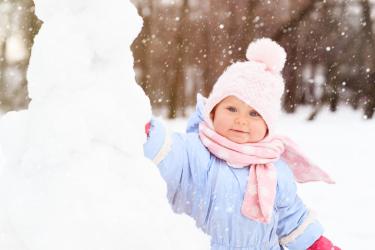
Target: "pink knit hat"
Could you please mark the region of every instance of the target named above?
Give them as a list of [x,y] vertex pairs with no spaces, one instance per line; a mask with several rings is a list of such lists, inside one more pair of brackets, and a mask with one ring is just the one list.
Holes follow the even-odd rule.
[[212,127],[212,122],[210,114],[213,109],[220,101],[229,96],[235,96],[246,103],[257,111],[264,119],[268,127],[268,135],[273,134],[276,121],[281,112],[281,97],[284,91],[284,80],[281,74],[283,68],[286,60],[286,52],[280,45],[268,38],[261,38],[249,44],[246,55],[248,61],[241,62],[237,62],[229,66],[219,78],[215,84],[212,91],[205,104],[204,119]]

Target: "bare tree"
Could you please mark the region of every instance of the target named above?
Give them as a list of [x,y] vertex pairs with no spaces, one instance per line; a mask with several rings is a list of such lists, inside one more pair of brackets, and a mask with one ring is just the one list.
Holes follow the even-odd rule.
[[149,47],[151,39],[151,29],[153,9],[153,0],[148,0],[138,1],[134,0],[133,2],[137,8],[138,12],[143,18],[143,27],[140,33],[133,43],[131,47],[134,54],[135,61],[134,62],[134,67],[136,71],[138,79],[138,83],[142,86],[147,94],[150,87],[150,81],[149,83],[150,75],[149,65],[150,63],[150,58]]
[[297,11],[293,10],[292,13],[294,13],[286,23],[282,24],[275,34],[272,35],[272,38],[277,41],[282,41],[280,40],[286,39],[285,48],[288,54],[286,63],[285,72],[287,72],[284,101],[283,106],[285,111],[290,113],[295,111],[296,106],[298,102],[297,99],[298,77],[298,46],[298,41],[297,37],[298,27],[302,20],[315,10],[315,6],[317,2],[321,2],[321,0],[311,0],[301,8]]
[[[375,47],[373,29],[373,23],[371,17],[371,10],[370,5],[368,0],[361,0],[360,3],[361,3],[363,19],[363,31],[362,33],[364,37],[363,41],[368,49],[366,54],[368,55],[370,67],[371,67],[373,72],[375,71]],[[366,74],[366,95],[367,99],[365,107],[365,116],[368,118],[372,118],[375,110],[375,73],[371,74]]]
[[13,2],[7,1],[0,3],[0,11],[2,12],[0,22],[1,29],[0,40],[1,53],[0,60],[0,102],[3,111],[16,110],[26,108],[30,100],[28,96],[26,74],[29,62],[33,41],[41,25],[41,21],[34,15],[34,4],[32,0],[19,0],[21,1]]
[[184,52],[186,44],[185,35],[187,32],[187,18],[189,13],[189,9],[188,0],[183,0],[180,9],[178,19],[179,24],[177,29],[176,36],[176,48],[175,67],[175,75],[173,80],[169,89],[169,107],[168,118],[175,118],[178,109],[183,109],[184,105],[184,93],[185,73],[184,69],[185,61],[185,52]]

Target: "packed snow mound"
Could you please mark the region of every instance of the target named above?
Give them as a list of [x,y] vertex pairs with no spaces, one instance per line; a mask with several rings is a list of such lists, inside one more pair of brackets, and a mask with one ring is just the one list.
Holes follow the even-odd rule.
[[30,97],[34,100],[38,100],[55,92],[69,92],[84,89],[96,83],[105,83],[110,86],[122,84],[126,82],[134,81],[134,70],[125,70],[133,67],[133,60],[123,60],[132,56],[129,48],[135,37],[128,34],[138,34],[142,26],[142,19],[137,14],[135,7],[126,0],[115,0],[101,1],[97,0],[85,1],[78,1],[36,0],[36,13],[43,22],[43,26],[36,38],[28,73]]
[[15,250],[91,250],[108,249],[112,250],[135,249],[191,249],[191,242],[197,242],[195,249],[209,249],[207,237],[194,226],[192,220],[173,214],[166,199],[166,187],[156,167],[143,157],[143,144],[146,139],[143,126],[151,118],[151,108],[148,99],[134,80],[133,59],[129,46],[141,28],[141,20],[132,4],[124,0],[111,0],[107,1],[91,0],[79,1],[35,0],[36,12],[44,22],[33,49],[28,76],[29,80],[29,90],[32,100],[28,110],[8,113],[0,119],[0,205],[0,249]]
[[[151,108],[148,99],[134,80],[133,62],[130,45],[142,27],[142,20],[137,14],[135,7],[128,1],[117,0],[101,1],[72,1],[36,0],[36,13],[41,15],[44,23],[35,41],[28,71],[29,86],[29,93],[32,100],[29,110],[38,110],[36,115],[47,117],[39,109],[51,116],[59,116],[62,121],[56,123],[58,130],[67,130],[66,126],[74,128],[77,124],[82,129],[82,123],[86,124],[85,132],[79,138],[89,133],[87,140],[94,139],[112,144],[120,149],[141,152],[142,148],[140,142],[146,140],[142,128],[150,118]],[[75,140],[66,139],[70,146],[74,148]],[[128,139],[133,137],[138,146],[133,146]],[[75,133],[69,133],[68,137],[75,138]],[[51,114],[55,112],[60,114]]]

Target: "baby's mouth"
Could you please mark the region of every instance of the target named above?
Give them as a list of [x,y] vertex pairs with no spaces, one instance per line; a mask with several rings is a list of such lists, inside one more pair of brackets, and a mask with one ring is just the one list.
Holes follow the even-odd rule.
[[240,130],[235,129],[231,129],[231,131],[238,133],[240,133],[247,134],[248,132]]

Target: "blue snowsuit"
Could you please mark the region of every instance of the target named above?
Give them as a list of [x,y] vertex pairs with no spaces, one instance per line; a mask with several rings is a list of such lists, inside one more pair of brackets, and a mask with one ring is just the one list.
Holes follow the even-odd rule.
[[267,224],[260,223],[243,216],[240,211],[249,175],[249,168],[236,169],[231,167],[224,161],[211,154],[206,147],[202,144],[198,134],[198,125],[202,120],[203,102],[198,100],[196,112],[189,118],[186,134],[180,133],[169,133],[161,121],[154,118],[151,122],[151,127],[148,140],[144,146],[145,155],[157,164],[161,174],[167,184],[167,197],[175,213],[184,213],[194,218],[198,227],[211,236],[211,250],[277,250],[286,247],[291,250],[301,250],[306,249],[314,243],[322,234],[323,230],[320,224],[306,207],[296,193],[296,185],[293,174],[285,162],[280,160],[275,163],[277,171],[277,192],[271,222]]

